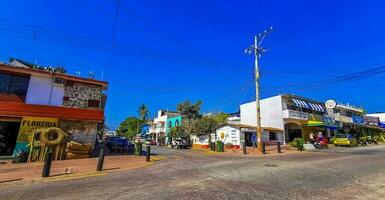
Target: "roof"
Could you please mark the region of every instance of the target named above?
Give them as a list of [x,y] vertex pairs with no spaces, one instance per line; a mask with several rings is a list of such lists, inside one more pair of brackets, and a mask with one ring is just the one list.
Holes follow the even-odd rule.
[[21,67],[17,67],[6,64],[0,64],[0,71],[18,74],[30,75],[33,74],[50,75],[57,78],[61,78],[66,80],[87,84],[98,85],[103,87],[106,88],[108,87],[108,82],[104,81],[97,80],[85,78],[77,77],[72,75],[52,73],[48,71],[44,71],[39,69],[27,68]]
[[[228,124],[224,124],[219,127],[227,126],[231,126],[237,128],[246,128],[257,129],[257,126],[248,125],[244,124],[238,124],[226,123]],[[262,127],[263,130],[272,131],[277,131],[281,132],[284,130],[272,127]]]

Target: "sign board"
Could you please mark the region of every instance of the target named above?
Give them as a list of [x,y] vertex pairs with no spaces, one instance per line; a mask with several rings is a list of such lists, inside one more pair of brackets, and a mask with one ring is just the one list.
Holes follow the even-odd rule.
[[358,124],[363,124],[364,122],[363,118],[360,116],[352,116],[353,122],[353,123]]
[[334,109],[337,105],[337,102],[336,101],[331,99],[332,100],[327,100],[325,103],[325,107],[330,109]]
[[372,124],[376,125],[380,122],[379,117],[368,116],[364,116],[363,118],[364,122],[368,124]]
[[14,152],[14,156],[17,152],[21,151],[28,152],[28,150],[27,146],[30,136],[31,131],[35,129],[40,128],[57,127],[58,123],[58,119],[52,118],[46,118],[28,117],[24,117],[21,122]]
[[295,119],[304,120],[308,120],[308,113],[292,110],[285,110],[283,113],[283,117],[286,118]]

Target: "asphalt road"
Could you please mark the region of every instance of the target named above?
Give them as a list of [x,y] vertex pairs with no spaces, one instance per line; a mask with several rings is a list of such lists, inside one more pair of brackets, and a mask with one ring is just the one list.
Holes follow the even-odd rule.
[[249,199],[377,199],[385,199],[385,145],[372,145],[367,147],[347,148],[342,147],[320,152],[307,152],[299,154],[283,154],[269,157],[253,156],[236,156],[206,155],[202,152],[190,150],[178,150],[159,147],[154,147],[152,151],[167,158],[148,167],[124,172],[118,172],[103,176],[43,183],[35,183],[27,185],[20,185],[12,187],[0,188],[0,199],[129,199]]

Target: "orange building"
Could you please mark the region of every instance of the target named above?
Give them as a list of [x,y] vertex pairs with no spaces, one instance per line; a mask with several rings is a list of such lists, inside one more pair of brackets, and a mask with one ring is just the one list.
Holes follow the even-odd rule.
[[0,156],[8,156],[16,153],[20,151],[28,151],[27,145],[28,134],[25,130],[37,127],[57,126],[69,134],[72,140],[84,143],[89,143],[94,144],[97,136],[98,127],[104,123],[104,108],[106,101],[106,96],[104,93],[108,86],[108,82],[86,78],[82,78],[65,74],[57,68],[45,68],[38,66],[16,59],[10,59],[10,64],[0,64]]

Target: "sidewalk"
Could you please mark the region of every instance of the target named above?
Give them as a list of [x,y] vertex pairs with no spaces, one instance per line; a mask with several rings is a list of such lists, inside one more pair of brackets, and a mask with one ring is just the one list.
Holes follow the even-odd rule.
[[[35,162],[31,163],[18,163],[14,164],[10,163],[4,164],[0,164],[0,184],[5,182],[14,181],[29,181],[42,180],[41,176],[42,172],[43,162]],[[88,158],[86,159],[80,159],[68,160],[54,161],[53,160],[49,179],[55,177],[57,178],[62,177],[66,177],[76,175],[90,175],[91,173],[95,174],[98,158]],[[120,155],[118,156],[106,156],[104,160],[103,172],[113,171],[118,170],[126,170],[144,167],[153,163],[145,161],[145,156],[137,157],[139,156],[125,155]],[[151,161],[156,160],[153,155]]]
[[[281,147],[281,152],[283,153],[278,153],[277,148],[277,146],[266,146],[266,154],[263,154],[256,149],[253,149],[253,147],[246,147],[246,152],[247,152],[246,156],[266,156],[294,154],[302,153],[304,151],[298,151],[296,148],[289,145],[286,145]],[[202,149],[194,148],[193,150],[201,151],[205,152],[206,155],[221,155],[238,156],[244,155],[243,153],[243,149],[225,149],[225,152],[217,152],[211,151],[208,149]]]

